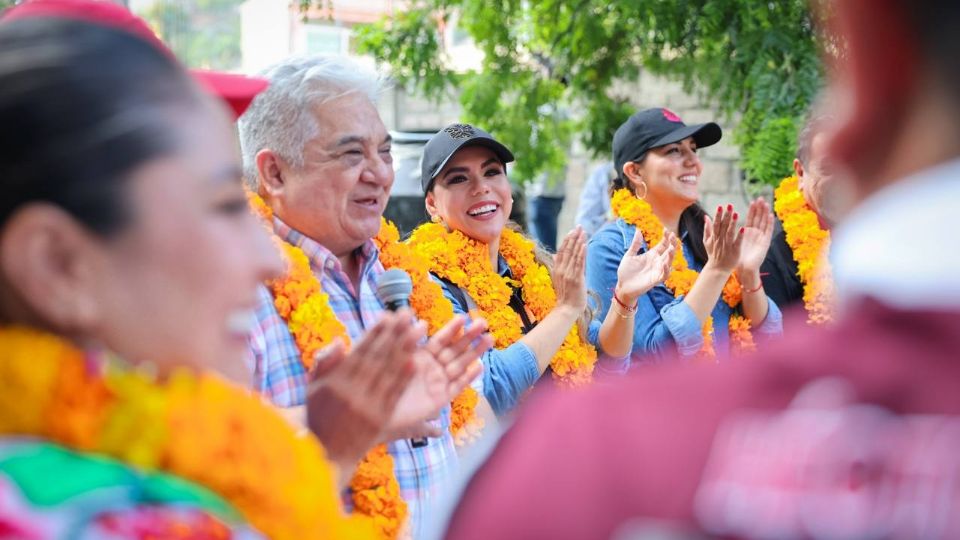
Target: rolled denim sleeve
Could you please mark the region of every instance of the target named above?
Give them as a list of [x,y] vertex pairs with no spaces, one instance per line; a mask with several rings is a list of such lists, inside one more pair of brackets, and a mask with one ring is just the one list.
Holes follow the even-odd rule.
[[660,309],[660,317],[670,334],[680,355],[686,357],[695,355],[702,347],[704,341],[700,322],[690,306],[683,301],[684,297],[680,296]]
[[602,321],[594,319],[590,324],[588,328],[588,341],[596,350],[598,354],[597,362],[595,368],[595,372],[602,375],[614,374],[623,374],[628,370],[630,363],[630,354],[618,357],[607,354],[603,349],[599,341],[599,335],[602,325]]
[[[517,404],[521,395],[533,385],[540,376],[537,360],[531,349],[522,343],[516,342],[503,349],[491,349],[480,358],[483,365],[482,385],[483,395],[496,415],[500,416],[512,410]],[[469,315],[459,303],[450,289],[450,285],[434,278],[443,288],[444,296],[452,303],[454,313]]]
[[755,333],[763,340],[773,337],[781,336],[783,333],[783,317],[782,312],[776,302],[768,296],[768,309],[767,314],[764,320],[760,325],[756,327]]

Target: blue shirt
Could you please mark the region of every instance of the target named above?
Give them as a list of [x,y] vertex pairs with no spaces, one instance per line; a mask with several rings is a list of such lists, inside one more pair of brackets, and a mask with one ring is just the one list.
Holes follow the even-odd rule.
[[[693,311],[683,300],[683,296],[675,297],[663,284],[659,284],[639,299],[635,322],[632,361],[655,361],[679,353],[681,357],[690,357],[697,353],[703,345],[702,326]],[[599,295],[601,302],[598,312],[602,316],[608,312],[617,280],[617,268],[633,239],[635,227],[619,219],[600,229],[589,241],[586,274],[588,287]],[[712,311],[714,334],[714,347],[720,357],[729,352],[729,337],[728,322],[733,310],[720,297]],[[755,338],[759,343],[764,337],[782,334],[782,315],[775,302],[768,298],[768,312],[764,321],[753,329]],[[688,236],[684,233],[682,237],[683,254],[692,269],[700,271],[703,266],[696,263],[690,250]],[[644,242],[641,252],[646,251],[648,245]]]
[[[491,349],[482,355],[483,372],[478,390],[490,404],[497,417],[507,413],[516,406],[521,395],[539,379],[540,375],[536,357],[531,349],[526,345],[518,341],[503,349]],[[596,366],[602,372],[618,373],[625,371],[630,358],[614,358],[602,354],[599,347],[599,334],[601,323],[594,319],[589,326],[587,340],[598,349],[599,358]],[[462,306],[456,286],[439,279],[435,276],[430,276],[443,287],[444,296],[451,302],[455,314],[468,314],[472,306]],[[498,262],[498,273],[502,276],[511,276],[511,271],[505,260],[501,257]],[[464,290],[463,296],[469,298]]]

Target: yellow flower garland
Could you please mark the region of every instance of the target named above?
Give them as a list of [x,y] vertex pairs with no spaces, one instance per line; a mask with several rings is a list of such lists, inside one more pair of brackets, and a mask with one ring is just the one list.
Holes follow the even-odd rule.
[[[648,246],[654,246],[663,238],[663,225],[654,213],[651,206],[644,200],[638,198],[627,189],[619,189],[612,196],[611,207],[615,215],[632,225],[640,229]],[[676,296],[688,294],[700,273],[689,267],[678,238],[677,254],[674,258],[670,275],[664,284]],[[736,354],[755,350],[749,319],[737,313],[732,313],[728,323],[731,347]],[[736,308],[742,300],[742,289],[735,275],[731,275],[724,287],[721,296],[725,303],[732,308]],[[716,354],[712,344],[713,323],[712,316],[708,316],[703,325],[704,344],[699,354],[705,357],[712,357]]]
[[[497,274],[491,266],[487,246],[456,231],[448,231],[441,225],[429,223],[420,226],[412,234],[408,242],[423,259],[430,262],[430,270],[464,289],[476,303],[481,316],[487,320],[496,348],[505,348],[523,337],[520,316],[508,305],[512,293],[510,280]],[[556,306],[556,296],[548,270],[534,260],[534,245],[520,234],[510,230],[503,230],[500,242],[500,252],[513,272],[513,284],[520,285],[524,302],[535,320],[542,320]],[[594,348],[582,340],[575,324],[567,334],[562,345],[550,364],[555,377],[564,384],[578,386],[590,381],[597,355]]]
[[323,449],[314,437],[298,435],[284,419],[258,397],[213,375],[177,371],[163,384],[135,371],[91,365],[93,359],[58,337],[25,328],[0,328],[0,434],[37,436],[78,451],[103,454],[145,470],[167,472],[210,489],[232,505],[256,529],[273,539],[330,538],[374,538],[373,528],[367,518],[345,516],[340,505],[333,468],[325,459]]
[[808,317],[808,323],[818,325],[826,323],[833,320],[834,289],[831,268],[825,255],[829,249],[830,241],[830,233],[822,228],[816,213],[807,204],[799,187],[799,180],[795,175],[784,179],[775,191],[774,209],[783,226],[787,243],[792,250],[794,259],[798,265],[798,275],[803,286],[803,298]]
[[[393,223],[381,218],[381,227],[374,241],[380,252],[379,260],[386,269],[403,269],[411,278],[414,287],[410,297],[411,307],[419,319],[425,321],[428,326],[428,332],[431,336],[453,318],[454,314],[452,303],[444,296],[442,287],[430,278],[430,265],[409,246],[400,241],[399,231]],[[468,386],[451,402],[451,413],[450,430],[458,446],[478,437],[484,421],[476,415],[476,406],[480,400],[476,391]]]
[[[329,304],[329,296],[323,292],[319,281],[311,269],[308,258],[301,249],[283,241],[274,235],[273,237],[285,254],[288,265],[286,274],[268,283],[274,297],[274,302],[279,314],[286,321],[301,354],[301,361],[307,371],[312,367],[315,353],[338,337],[349,347],[350,339],[345,327],[338,319]],[[373,519],[382,538],[393,539],[399,535],[407,515],[407,506],[401,495],[392,457],[387,452],[384,445],[375,448],[360,462],[350,484],[355,511]],[[259,215],[272,232],[272,211],[258,195],[248,192],[248,198],[254,212]]]

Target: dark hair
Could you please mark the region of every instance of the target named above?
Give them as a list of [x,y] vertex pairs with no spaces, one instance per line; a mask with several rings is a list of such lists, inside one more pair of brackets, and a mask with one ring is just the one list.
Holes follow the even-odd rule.
[[[695,259],[700,266],[704,266],[709,258],[703,243],[704,225],[704,217],[706,213],[698,203],[693,203],[681,213],[678,230],[681,234],[685,231],[688,235],[690,242],[688,244]],[[618,173],[610,182],[610,192],[625,188],[635,195],[635,190],[632,184],[624,178],[622,171],[614,171]],[[646,156],[646,153],[633,162],[642,163]]]
[[176,61],[139,38],[121,31],[83,22],[51,18],[35,18],[0,23],[0,192],[0,226],[20,207],[33,202],[47,202],[57,205],[95,232],[104,236],[116,231],[131,219],[124,201],[126,180],[137,166],[175,150],[171,116],[173,109],[195,103],[197,93],[187,74]]
[[[625,188],[628,189],[635,194],[632,184],[625,178],[622,170],[616,170],[616,164],[614,164],[614,175],[610,182],[609,190],[611,194],[617,190]],[[630,161],[638,163],[642,163],[646,157],[646,152],[636,159]]]

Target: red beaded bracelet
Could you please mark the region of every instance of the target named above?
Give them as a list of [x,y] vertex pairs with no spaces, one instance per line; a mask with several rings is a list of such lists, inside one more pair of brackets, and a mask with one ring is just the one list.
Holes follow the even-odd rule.
[[741,292],[748,293],[753,293],[757,292],[763,288],[763,285],[762,278],[767,276],[770,274],[765,272],[762,272],[758,275],[761,279],[760,283],[756,288],[748,290],[744,290]]
[[756,288],[747,290],[743,290],[743,292],[748,294],[757,292],[764,287],[762,281]]
[[632,308],[627,306],[624,302],[620,300],[615,291],[614,290],[613,295],[614,300],[624,309],[629,313],[635,313],[638,307],[638,301]]

